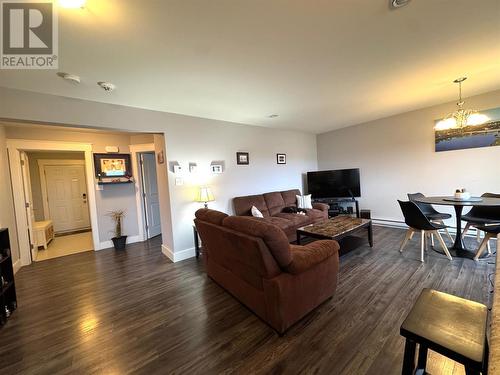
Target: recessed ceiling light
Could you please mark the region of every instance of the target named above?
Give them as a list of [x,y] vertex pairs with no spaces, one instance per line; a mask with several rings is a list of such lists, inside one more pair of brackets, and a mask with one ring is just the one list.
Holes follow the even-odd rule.
[[280,116],[277,114],[272,114],[267,117],[272,118],[276,118]]
[[63,72],[58,72],[57,75],[67,81],[78,84],[82,81],[81,80],[79,76]]
[[59,5],[64,8],[76,9],[77,8],[84,8],[86,3],[86,0],[59,0]]

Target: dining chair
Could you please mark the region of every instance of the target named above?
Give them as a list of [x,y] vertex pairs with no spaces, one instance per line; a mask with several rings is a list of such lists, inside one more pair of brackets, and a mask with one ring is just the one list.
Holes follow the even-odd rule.
[[[496,224],[500,224],[500,207],[498,206],[486,207],[488,206],[474,206],[468,213],[462,216],[462,220],[467,223],[462,234],[462,238],[466,238],[465,237],[471,228],[476,228],[477,234],[477,241],[481,243],[481,230],[478,230],[478,226],[492,225]],[[490,193],[485,193],[480,197],[487,198],[500,198],[500,194]],[[491,253],[490,244],[487,241],[486,246],[490,255]]]
[[[429,220],[429,221],[437,223],[443,225],[444,227],[443,229],[452,243],[454,240],[450,233],[449,233],[448,229],[444,223],[444,220],[452,218],[452,215],[447,213],[442,213],[434,209],[434,207],[430,204],[418,202],[415,200],[421,198],[425,198],[425,194],[419,193],[409,193],[407,194],[410,201],[414,202],[420,209]],[[434,246],[434,241],[432,233],[431,236],[432,246]]]
[[404,248],[414,233],[419,232],[421,233],[421,262],[424,262],[425,238],[428,233],[436,236],[448,259],[452,260],[451,255],[439,231],[440,230],[446,228],[446,225],[433,222],[430,221],[415,202],[409,201],[402,201],[398,200],[400,206],[405,219],[405,222],[409,228],[402,243],[399,251],[402,252]]
[[489,240],[496,237],[497,241],[497,251],[500,250],[500,225],[486,225],[482,226],[475,227],[484,232],[485,232],[485,236],[478,249],[473,259],[477,261],[489,244]]

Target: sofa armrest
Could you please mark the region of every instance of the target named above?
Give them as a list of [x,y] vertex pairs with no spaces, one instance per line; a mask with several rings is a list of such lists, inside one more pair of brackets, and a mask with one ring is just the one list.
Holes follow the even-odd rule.
[[292,259],[291,263],[286,268],[287,272],[293,274],[299,274],[311,268],[332,256],[338,256],[338,252],[340,248],[338,242],[331,240],[322,240],[313,242],[304,246],[290,245],[290,248]]
[[313,203],[312,206],[313,208],[322,211],[326,211],[326,213],[329,209],[329,205],[324,203]]

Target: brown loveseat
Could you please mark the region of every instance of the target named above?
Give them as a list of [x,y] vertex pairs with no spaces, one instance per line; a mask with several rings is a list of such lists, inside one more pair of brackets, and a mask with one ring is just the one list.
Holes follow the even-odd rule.
[[281,334],[288,328],[335,293],[339,266],[338,243],[330,240],[317,241],[304,246],[290,245],[284,232],[278,227],[256,218],[248,217],[229,216],[221,212],[207,209],[201,209],[196,212],[195,225],[202,240],[207,274],[211,278],[230,293]]
[[251,209],[253,205],[262,212],[265,221],[281,228],[285,233],[289,241],[291,242],[296,240],[296,232],[297,228],[314,223],[317,223],[328,219],[328,205],[321,203],[313,203],[313,209],[308,209],[306,215],[299,215],[292,213],[283,213],[285,207],[297,207],[296,195],[301,195],[299,189],[279,192],[273,192],[257,195],[237,197],[233,199],[234,209],[236,215],[241,216],[251,216]]

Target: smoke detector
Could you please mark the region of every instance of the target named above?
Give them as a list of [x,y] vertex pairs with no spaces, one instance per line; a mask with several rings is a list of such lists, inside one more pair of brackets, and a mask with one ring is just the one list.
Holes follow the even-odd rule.
[[81,80],[79,76],[63,72],[58,72],[57,75],[65,80],[75,84],[80,84]]
[[395,9],[398,8],[402,7],[406,5],[411,1],[409,0],[390,0],[390,4],[391,8]]
[[117,87],[113,84],[108,82],[103,82],[101,81],[97,83],[101,88],[107,92],[111,92],[115,90],[116,88]]

